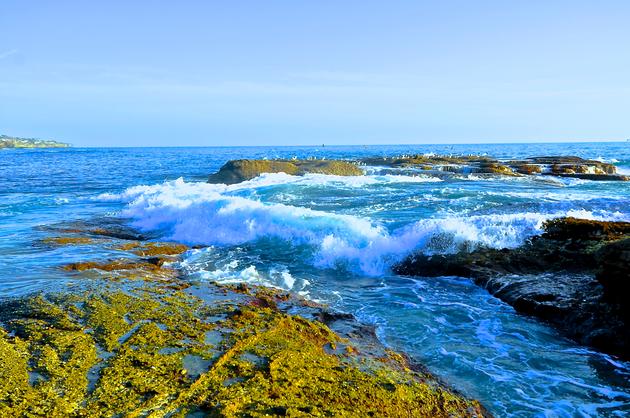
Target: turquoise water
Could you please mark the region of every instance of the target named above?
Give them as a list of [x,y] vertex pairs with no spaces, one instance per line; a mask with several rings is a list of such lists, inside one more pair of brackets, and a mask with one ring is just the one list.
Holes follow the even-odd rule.
[[106,249],[94,247],[48,248],[37,243],[51,233],[44,226],[64,221],[117,217],[158,237],[207,246],[187,253],[182,266],[191,279],[225,282],[243,281],[289,289],[356,315],[364,321],[377,325],[380,338],[394,348],[408,352],[461,391],[480,400],[497,416],[529,417],[620,416],[630,415],[630,364],[576,345],[541,323],[515,313],[513,309],[462,278],[404,278],[391,274],[388,267],[415,250],[433,253],[459,251],[482,245],[512,248],[538,232],[544,219],[569,215],[589,218],[630,220],[630,182],[597,182],[549,177],[530,179],[514,178],[488,179],[464,175],[445,180],[425,175],[385,172],[377,167],[366,167],[367,176],[355,178],[318,175],[295,177],[274,173],[234,186],[205,184],[206,177],[231,158],[317,157],[340,158],[417,153],[487,154],[505,159],[539,155],[575,155],[614,162],[621,171],[630,171],[630,143],[577,144],[329,147],[185,148],[0,150],[0,296],[9,297],[37,291],[63,289],[74,281],[57,267],[87,257],[110,257]]

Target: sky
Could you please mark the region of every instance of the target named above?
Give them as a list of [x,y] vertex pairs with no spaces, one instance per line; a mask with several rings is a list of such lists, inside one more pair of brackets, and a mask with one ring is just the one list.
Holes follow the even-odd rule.
[[630,137],[630,1],[332,1],[97,1],[1,0],[0,5],[0,134],[67,141],[77,146],[184,146],[529,142],[591,140],[621,140]]

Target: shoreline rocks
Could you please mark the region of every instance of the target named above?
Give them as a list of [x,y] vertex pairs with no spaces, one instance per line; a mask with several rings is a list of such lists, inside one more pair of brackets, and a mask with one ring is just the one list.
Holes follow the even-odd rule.
[[545,232],[515,249],[500,249],[480,248],[471,252],[429,256],[416,253],[394,267],[397,274],[429,277],[446,276],[468,277],[498,298],[511,305],[519,312],[535,316],[551,323],[567,336],[585,344],[626,359],[630,358],[630,311],[627,296],[630,285],[630,223],[597,221],[568,218],[560,218],[545,223]]
[[[40,415],[54,417],[81,415],[116,416],[190,416],[198,414],[229,417],[244,416],[366,416],[487,417],[491,416],[480,404],[457,393],[406,356],[392,351],[379,342],[373,327],[358,322],[352,315],[336,312],[294,294],[275,289],[243,285],[219,285],[205,282],[195,283],[182,278],[173,262],[189,248],[180,244],[139,241],[131,230],[123,233],[132,239],[123,243],[117,238],[103,244],[120,252],[123,257],[107,261],[85,260],[65,266],[73,277],[87,279],[85,289],[68,292],[45,293],[0,301],[0,416],[23,416]],[[55,228],[51,230],[67,234],[52,240],[53,245],[95,245],[95,241],[82,241],[81,237],[122,235],[116,224],[111,232],[85,223],[83,235],[79,228]]]

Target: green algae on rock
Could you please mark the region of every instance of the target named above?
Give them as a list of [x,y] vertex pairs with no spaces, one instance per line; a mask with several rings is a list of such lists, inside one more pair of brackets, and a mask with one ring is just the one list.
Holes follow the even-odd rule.
[[309,173],[325,174],[345,176],[356,176],[363,175],[363,171],[355,164],[351,162],[338,160],[232,160],[223,165],[218,172],[209,176],[208,183],[216,183],[233,184],[252,179],[264,173],[278,173],[282,172],[292,175],[303,175]]
[[[398,357],[374,358],[359,355],[356,349],[330,353],[325,348],[344,341],[324,324],[269,308],[259,308],[251,304],[216,298],[209,304],[192,295],[153,287],[128,291],[101,292],[81,295],[55,295],[32,297],[0,305],[0,415],[5,416],[184,416],[191,412],[202,412],[210,416],[236,417],[241,416],[483,416],[485,412],[479,404],[451,392],[426,374],[410,370]],[[217,332],[222,336],[218,341],[208,342],[209,332]],[[195,363],[198,370],[186,369]]]

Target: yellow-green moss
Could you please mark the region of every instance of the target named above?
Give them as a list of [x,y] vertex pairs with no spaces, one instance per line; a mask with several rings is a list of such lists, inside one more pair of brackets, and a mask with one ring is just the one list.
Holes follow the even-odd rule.
[[97,271],[103,273],[107,273],[110,279],[119,279],[144,280],[153,281],[174,279],[178,274],[176,270],[165,265],[164,263],[175,260],[167,256],[159,256],[145,259],[131,259],[125,258],[103,261],[84,261],[71,263],[62,267],[64,270],[78,272]]
[[45,238],[42,242],[49,245],[61,246],[70,245],[85,245],[94,244],[95,240],[91,238],[83,236],[74,237],[70,236],[62,236],[58,237],[51,237]]
[[[326,347],[345,342],[323,324],[283,313],[273,308],[223,302],[210,306],[184,292],[151,288],[131,291],[102,292],[88,295],[37,297],[26,299],[2,312],[4,329],[0,329],[0,415],[5,416],[43,416],[54,417],[77,416],[183,416],[188,412],[200,410],[214,416],[234,417],[247,416],[469,416],[482,414],[479,405],[455,395],[418,373],[410,371],[400,360],[384,359],[364,360],[354,348],[338,354],[327,352]],[[206,333],[213,329],[225,336],[217,347],[205,342]],[[200,370],[187,370],[185,365],[192,358],[200,366]],[[227,314],[227,319],[216,320],[217,313]]]
[[19,338],[13,337],[9,337],[5,331],[0,329],[0,416],[9,416],[12,411],[17,409],[31,389],[29,382],[28,367],[27,362],[29,358],[28,344]]

